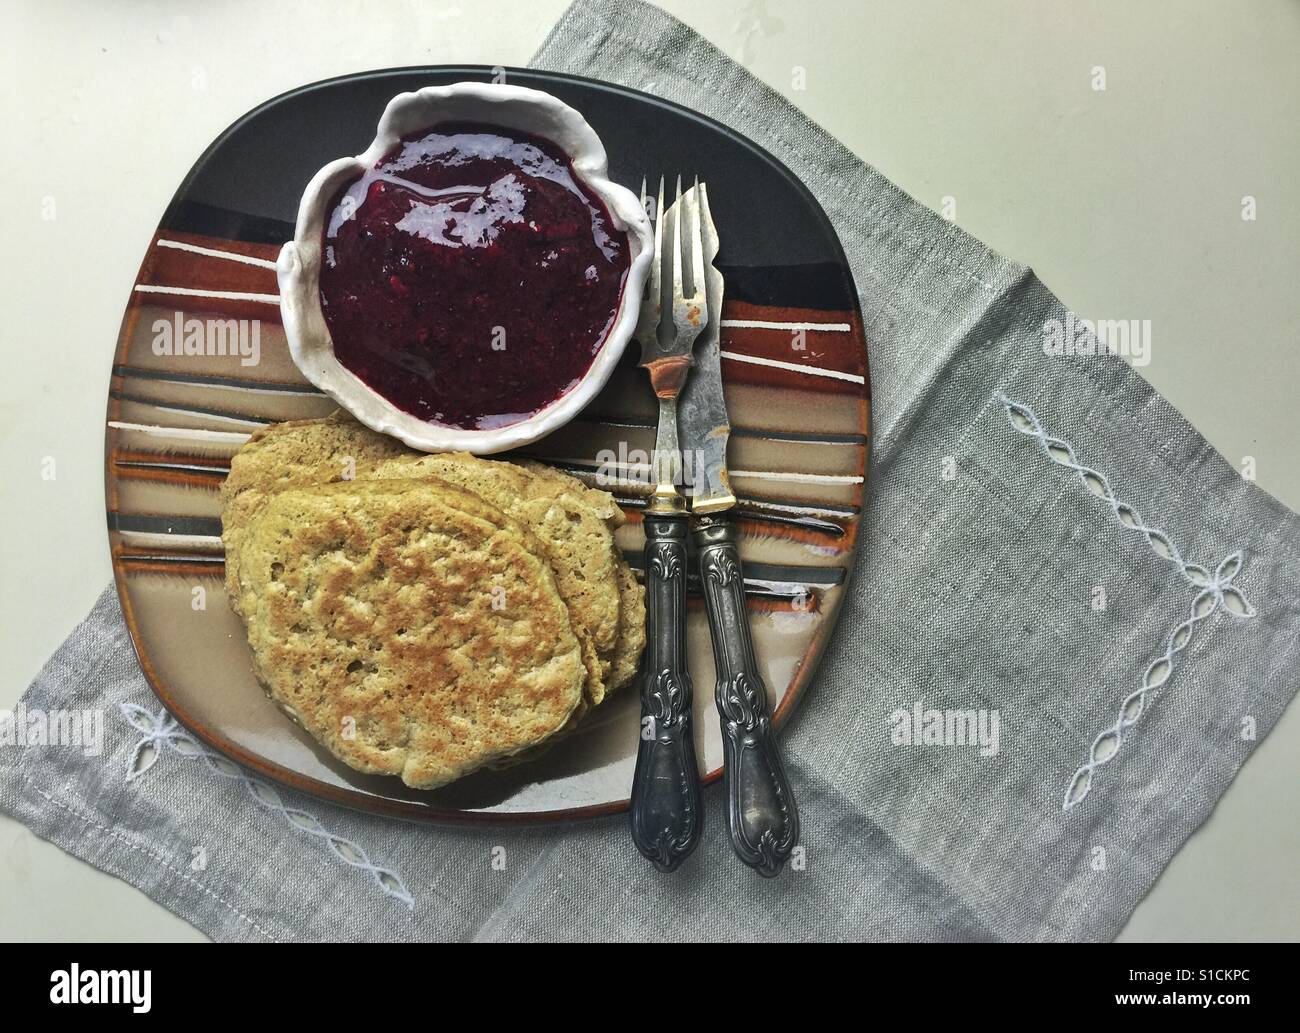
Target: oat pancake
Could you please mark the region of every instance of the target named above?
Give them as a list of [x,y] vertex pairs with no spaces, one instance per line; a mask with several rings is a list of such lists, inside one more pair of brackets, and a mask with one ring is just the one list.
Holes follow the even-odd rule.
[[646,616],[644,587],[638,582],[635,574],[624,558],[619,554],[616,572],[620,591],[620,632],[611,663],[607,692],[612,692],[632,682],[637,673],[646,642]]
[[356,479],[435,477],[470,491],[503,510],[535,533],[569,610],[587,670],[585,701],[593,706],[634,675],[644,643],[644,594],[615,545],[611,530],[623,523],[624,516],[610,493],[588,487],[576,478],[531,460],[517,464],[483,459],[463,453],[428,454],[411,451],[392,439],[367,429],[341,410],[326,419],[288,422],[258,431],[236,456],[223,490],[223,538],[227,551],[227,586],[238,612],[239,547],[245,525],[270,491],[342,480],[350,475]]
[[463,453],[409,455],[380,462],[363,475],[369,477],[435,477],[476,493],[533,531],[554,571],[559,592],[568,606],[588,670],[586,697],[593,706],[603,699],[619,628],[620,597],[613,558],[613,538],[605,518],[582,497],[565,490],[566,486],[541,479],[513,464],[483,459]]
[[[614,557],[615,575],[620,597],[619,624],[617,639],[612,650],[608,653],[609,669],[605,678],[607,694],[631,682],[637,673],[645,644],[645,611],[644,590],[616,545],[611,540],[611,547]],[[523,460],[519,464],[530,472],[555,484],[564,485],[566,490],[579,495],[604,518],[612,531],[626,521],[613,496],[607,492],[589,487],[577,478],[534,460]]]
[[241,599],[257,674],[273,697],[334,755],[359,771],[399,775],[410,786],[430,789],[544,741],[565,725],[580,702],[585,674],[578,643],[548,563],[534,554],[528,531],[479,497],[435,480],[382,480],[293,488],[268,494],[247,525],[239,565]]
[[612,531],[625,524],[625,516],[612,495],[608,492],[598,488],[591,487],[578,478],[539,461],[531,459],[520,459],[517,465],[537,477],[549,482],[557,487],[584,499],[600,517],[606,521]]
[[353,478],[357,469],[408,451],[399,441],[371,431],[340,410],[325,419],[290,421],[257,430],[233,458],[230,472],[221,487],[223,538],[226,555],[226,587],[237,612],[241,611],[238,603],[240,547],[247,519],[261,506],[266,494],[288,488],[343,481]]

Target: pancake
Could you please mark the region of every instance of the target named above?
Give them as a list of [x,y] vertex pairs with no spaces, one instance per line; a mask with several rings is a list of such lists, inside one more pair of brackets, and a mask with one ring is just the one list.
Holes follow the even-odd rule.
[[[605,680],[607,694],[628,684],[636,677],[645,644],[645,603],[644,590],[616,545],[610,541],[614,557],[615,575],[620,597],[619,624],[617,640],[612,650],[608,653],[609,667]],[[523,460],[518,464],[530,472],[555,484],[563,485],[567,491],[578,494],[605,519],[611,531],[625,523],[625,517],[611,494],[602,490],[589,487],[576,477],[534,460]]]
[[584,499],[607,524],[612,531],[625,524],[625,516],[612,495],[608,492],[598,488],[592,488],[575,476],[533,459],[521,459],[516,463],[519,467],[561,489]]
[[[245,525],[271,491],[355,479],[435,477],[470,491],[512,516],[535,533],[568,608],[587,671],[584,693],[586,705],[593,706],[634,678],[645,641],[643,591],[614,543],[612,531],[624,522],[623,513],[609,492],[589,487],[577,478],[530,459],[516,463],[483,459],[465,453],[429,454],[411,451],[395,440],[366,428],[340,409],[325,419],[291,421],[259,430],[233,459],[230,474],[222,488],[227,588],[236,612],[241,612],[238,587],[241,543]],[[575,712],[574,721],[581,717],[585,706]]]
[[611,662],[607,692],[612,692],[632,682],[636,677],[646,642],[646,613],[644,588],[638,581],[634,572],[620,553],[616,571],[620,594],[620,631]]
[[618,556],[610,527],[622,522],[622,512],[609,494],[588,488],[578,480],[534,463],[535,469],[500,461],[486,460],[465,453],[431,454],[412,452],[391,439],[365,428],[340,411],[326,420],[290,422],[258,432],[232,462],[232,472],[223,491],[223,539],[227,548],[227,586],[239,609],[237,597],[239,550],[243,526],[268,492],[291,486],[336,481],[351,473],[357,479],[435,477],[466,489],[501,509],[535,532],[568,607],[587,670],[585,700],[595,706],[613,684],[608,678],[619,651],[622,596],[617,575]]
[[396,775],[413,788],[434,788],[546,741],[566,724],[581,702],[585,673],[580,648],[551,570],[526,530],[477,496],[434,479],[357,481],[269,492],[244,529],[238,566],[239,591],[256,673],[274,699],[338,759],[361,772]]
[[440,476],[480,495],[534,531],[552,565],[561,595],[568,605],[579,638],[584,644],[584,657],[589,673],[586,694],[589,704],[598,705],[607,693],[607,681],[619,634],[621,599],[617,580],[614,542],[605,514],[616,507],[610,497],[592,502],[587,495],[572,492],[567,484],[539,477],[514,465],[491,461],[462,454],[409,456],[377,464],[373,476]]
[[356,470],[408,451],[400,442],[367,429],[340,409],[325,419],[291,421],[258,429],[232,459],[230,472],[221,487],[223,538],[226,554],[225,583],[236,612],[241,612],[238,599],[240,550],[245,525],[264,500],[266,493],[297,487],[343,481],[354,478]]

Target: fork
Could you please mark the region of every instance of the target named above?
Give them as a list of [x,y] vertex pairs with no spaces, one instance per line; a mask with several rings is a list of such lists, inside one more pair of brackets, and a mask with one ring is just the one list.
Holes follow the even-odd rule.
[[[698,844],[702,819],[699,784],[692,727],[692,685],[686,661],[685,634],[687,557],[686,503],[677,486],[682,470],[676,405],[693,363],[692,348],[707,320],[700,213],[693,191],[684,200],[678,176],[674,206],[665,213],[663,178],[654,205],[654,255],[636,334],[642,349],[640,365],[646,369],[660,406],[653,465],[655,488],[644,517],[647,644],[641,686],[641,733],[631,795],[630,826],[637,849],[661,871],[674,871]],[[664,222],[672,217],[670,319],[664,320]],[[647,203],[645,181],[640,189],[643,208]]]

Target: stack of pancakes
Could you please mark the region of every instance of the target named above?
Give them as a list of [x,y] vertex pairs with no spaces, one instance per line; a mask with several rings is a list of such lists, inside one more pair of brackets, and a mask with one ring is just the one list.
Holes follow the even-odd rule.
[[227,590],[248,631],[255,672],[274,700],[339,759],[362,772],[396,774],[412,787],[433,789],[482,766],[516,762],[574,726],[594,707],[634,677],[645,641],[643,592],[612,539],[624,517],[611,496],[541,464],[486,460],[464,453],[416,453],[339,413],[325,419],[284,423],[261,430],[236,454],[222,491]]

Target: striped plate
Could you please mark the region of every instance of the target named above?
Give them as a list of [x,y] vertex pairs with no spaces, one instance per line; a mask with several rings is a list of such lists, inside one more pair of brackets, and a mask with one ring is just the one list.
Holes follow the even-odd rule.
[[[307,86],[269,102],[241,119],[208,148],[178,191],[147,251],[123,319],[108,404],[106,487],[109,534],[119,595],[143,670],[161,700],[196,736],[267,777],[335,802],[406,817],[442,821],[558,821],[625,810],[637,745],[638,702],[630,690],[600,708],[582,731],[534,762],[501,772],[483,772],[431,793],[408,790],[395,779],[359,775],[332,759],[268,700],[252,676],[244,633],[224,596],[218,489],[234,453],[253,430],[267,423],[326,415],[335,405],[306,382],[289,359],[279,316],[274,260],[280,243],[290,238],[300,191],[326,161],[363,150],[389,97],[420,86],[491,77],[491,69],[438,67],[369,73]],[[607,144],[613,178],[630,187],[678,172],[708,180],[728,290],[722,325],[723,373],[734,431],[730,451],[756,647],[775,698],[778,725],[790,715],[831,634],[855,551],[866,475],[869,395],[865,345],[855,291],[841,248],[824,214],[806,189],[769,155],[717,123],[644,94],[576,77],[521,70],[507,73],[511,81],[549,91],[582,111]],[[640,563],[642,480],[654,433],[654,397],[630,350],[601,395],[576,421],[525,451],[586,479],[613,456],[624,479],[617,493],[629,517],[617,540],[634,564]],[[696,692],[698,750],[709,779],[718,778],[723,746],[712,700],[713,666],[705,614],[692,596],[687,637]]]

